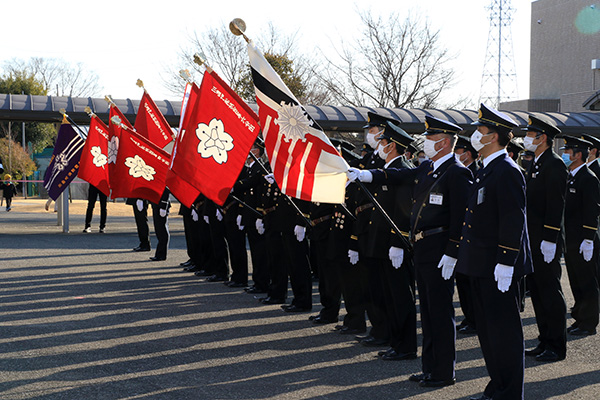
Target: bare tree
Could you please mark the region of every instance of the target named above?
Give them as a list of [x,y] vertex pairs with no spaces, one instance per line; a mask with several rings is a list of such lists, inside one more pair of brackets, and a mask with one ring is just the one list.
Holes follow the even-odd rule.
[[88,70],[82,63],[71,64],[62,59],[52,58],[43,58],[33,57],[27,61],[16,59],[11,60],[4,65],[4,69],[5,73],[17,73],[21,71],[25,71],[32,74],[43,86],[48,95],[80,97],[99,96],[102,89],[99,83],[99,76],[92,71]]
[[335,60],[325,55],[327,66],[318,76],[339,104],[358,106],[369,106],[399,108],[433,108],[442,92],[450,87],[455,77],[455,72],[446,66],[451,56],[441,44],[438,31],[433,31],[429,24],[412,15],[402,20],[396,14],[392,14],[385,20],[381,17],[374,17],[368,12],[360,12],[363,28],[358,38],[351,44],[342,43],[338,52],[339,60]]

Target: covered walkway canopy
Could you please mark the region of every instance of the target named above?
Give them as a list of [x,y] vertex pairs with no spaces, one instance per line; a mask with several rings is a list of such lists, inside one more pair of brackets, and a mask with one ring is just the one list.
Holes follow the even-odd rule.
[[[424,131],[424,120],[426,115],[442,118],[457,124],[469,131],[474,129],[469,125],[478,118],[477,110],[402,109],[338,106],[316,106],[310,105],[305,107],[314,120],[326,131],[361,132],[367,118],[367,112],[370,111],[399,120],[403,129],[410,133],[420,133]],[[87,105],[104,121],[108,120],[109,105],[103,98],[85,98],[0,94],[0,120],[8,121],[43,122],[61,122],[60,109],[64,108],[69,116],[78,124],[87,125],[90,117],[84,111]],[[585,133],[600,137],[600,112],[592,112],[562,113],[551,112],[530,114],[544,116],[554,121],[564,134],[576,134]],[[171,126],[178,126],[182,101],[155,101]],[[133,123],[139,107],[139,100],[117,99],[115,103],[128,119]],[[506,113],[516,120],[521,128],[527,125],[529,112],[511,111]],[[257,104],[249,104],[253,110],[257,111]]]

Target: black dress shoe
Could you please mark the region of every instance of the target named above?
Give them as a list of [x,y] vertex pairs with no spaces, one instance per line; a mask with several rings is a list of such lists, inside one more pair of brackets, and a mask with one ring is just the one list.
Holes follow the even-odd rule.
[[246,289],[246,293],[250,293],[257,294],[267,293],[267,291],[256,287],[257,286],[252,286],[250,289],[249,287],[247,291]]
[[373,337],[370,338],[366,339],[365,339],[359,342],[362,345],[368,347],[380,347],[389,345],[389,341],[385,339],[377,339]]
[[594,335],[596,334],[596,330],[588,330],[577,327],[577,328],[572,329],[569,333],[572,335],[577,336],[587,336]]
[[224,277],[219,276],[215,275],[213,275],[206,279],[207,282],[222,282],[226,280],[226,278]]
[[561,357],[555,352],[551,350],[545,350],[545,351],[535,357],[536,361],[543,362],[554,362],[564,360],[565,357]]
[[576,322],[571,325],[571,326],[567,328],[567,332],[569,332],[570,334],[570,332],[578,327]]
[[311,308],[297,307],[299,306],[294,305],[290,305],[290,306],[283,309],[286,312],[294,313],[303,312],[307,312],[311,311]]
[[320,316],[318,316],[311,321],[315,324],[329,324],[338,322],[338,319],[327,319]]
[[180,266],[183,267],[188,267],[193,264],[195,263],[190,259],[187,260],[187,261],[180,263]]
[[193,264],[192,265],[188,267],[183,269],[184,272],[191,272],[195,273],[196,272],[203,271],[202,268]]
[[387,350],[382,350],[377,353],[378,356],[380,357],[384,355],[393,351],[394,351],[394,349],[390,347],[391,348],[385,349]]
[[469,400],[491,400],[491,397],[487,396],[484,394],[480,396],[474,396],[469,398]]
[[195,271],[194,274],[194,275],[199,277],[212,276],[212,274],[206,270],[200,269],[199,271]]
[[347,326],[343,326],[339,329],[339,333],[344,335],[353,334],[358,334],[366,332],[366,328],[351,328]]
[[315,315],[309,316],[308,320],[310,321],[314,321],[315,319],[319,318],[320,314]]
[[133,251],[138,252],[142,252],[151,251],[151,248],[149,247],[143,247],[139,246],[134,248],[133,247]]
[[165,258],[160,257],[152,256],[154,257],[149,257],[149,260],[154,261],[164,261],[167,259]]
[[428,378],[429,375],[424,373],[419,373],[421,374],[413,374],[409,376],[408,380],[412,382],[417,382],[417,383]]
[[539,344],[534,348],[525,350],[525,355],[528,356],[537,356],[543,353],[545,349],[544,348],[541,344]]
[[365,335],[359,335],[355,336],[355,339],[360,342],[366,339],[369,339],[374,338],[369,334]]
[[407,353],[397,352],[394,350],[390,351],[392,352],[388,352],[381,356],[381,359],[387,361],[398,361],[405,360],[414,359],[418,358],[416,353]]
[[232,288],[239,288],[246,287],[247,285],[247,283],[230,282],[227,286],[231,287]]
[[437,380],[433,379],[429,376],[419,382],[419,386],[424,387],[429,387],[436,388],[448,386],[453,385],[456,383],[456,379],[454,378],[447,380]]
[[258,300],[262,303],[267,305],[272,304],[284,304],[285,302],[285,300],[283,299],[279,299],[268,297],[264,298],[261,299],[263,300]]
[[458,330],[458,334],[459,333],[466,335],[471,334],[475,334],[476,332],[476,328],[471,325],[466,325],[464,326]]

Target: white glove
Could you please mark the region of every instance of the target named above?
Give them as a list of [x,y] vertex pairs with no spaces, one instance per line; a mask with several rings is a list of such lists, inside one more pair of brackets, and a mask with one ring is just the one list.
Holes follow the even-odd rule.
[[205,215],[203,218],[206,223],[206,224],[210,224],[209,219],[209,217]]
[[195,222],[197,222],[199,218],[198,214],[195,209],[192,209],[191,212],[192,220]]
[[[444,254],[441,259],[438,265],[438,269],[440,268],[442,269],[441,273],[444,280],[448,280],[452,277],[457,261],[457,259],[446,255]],[[512,272],[511,275],[512,277]]]
[[304,240],[305,236],[306,229],[305,227],[296,225],[294,228],[294,233],[298,241],[301,242]]
[[594,249],[594,245],[593,241],[588,239],[584,239],[581,244],[580,246],[579,253],[582,254],[585,261],[588,262],[592,259],[592,257]]
[[275,182],[274,175],[275,174],[272,173],[265,175],[264,178],[268,183],[273,184]]
[[136,204],[138,211],[142,211],[144,207],[144,205],[143,200],[138,200],[137,199]]
[[401,248],[396,247],[392,246],[389,250],[389,259],[391,260],[393,268],[399,269],[401,266],[403,262],[404,254],[404,250]]
[[166,209],[162,209],[162,207],[159,211],[159,215],[164,218],[164,216],[165,218],[167,214],[167,210]]
[[265,231],[264,224],[262,219],[257,219],[255,224],[257,232],[260,234],[258,235],[263,235]]
[[501,264],[497,264],[494,271],[494,275],[495,279],[498,284],[497,286],[500,291],[504,293],[504,292],[508,291],[509,287],[510,287],[514,270],[514,267]]
[[349,250],[348,252],[349,260],[352,265],[356,265],[358,263],[359,259],[359,254],[358,252],[353,250]]
[[245,228],[244,227],[242,224],[242,215],[238,215],[236,219],[236,222],[239,230],[241,231]]
[[361,170],[356,168],[351,167],[347,172],[347,177],[350,182],[354,182],[358,177],[360,174]]
[[556,243],[554,243],[543,240],[541,243],[540,248],[544,258],[544,262],[549,263],[555,258],[556,250]]
[[219,210],[217,208],[216,213],[216,217],[218,221],[222,221],[223,220],[223,216]]

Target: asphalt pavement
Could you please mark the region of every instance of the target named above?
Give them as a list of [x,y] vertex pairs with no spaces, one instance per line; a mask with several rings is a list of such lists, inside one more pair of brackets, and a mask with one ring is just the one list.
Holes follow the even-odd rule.
[[[320,309],[317,286],[314,282],[313,312],[289,315],[275,305],[263,305],[242,290],[229,288],[220,283],[210,283],[183,271],[179,264],[187,259],[181,216],[173,215],[170,221],[171,239],[167,262],[149,262],[148,257],[154,253],[136,253],[130,250],[138,244],[133,217],[126,215],[109,215],[106,234],[82,234],[83,214],[71,214],[71,233],[62,233],[54,213],[20,211],[18,197],[11,212],[0,211],[0,399],[379,399],[464,399],[482,392],[488,380],[477,336],[458,336],[456,385],[439,389],[424,389],[407,380],[409,375],[420,371],[420,359],[396,362],[377,359],[376,352],[382,348],[364,348],[351,337],[338,334],[331,325],[317,326],[307,320]],[[569,339],[567,359],[559,363],[542,364],[528,358],[526,362],[525,389],[526,399],[600,399],[600,335]],[[527,299],[526,311],[522,314],[527,348],[535,346],[537,333],[531,301]],[[564,271],[563,286],[569,308],[574,303]],[[463,317],[455,295],[458,320]]]

